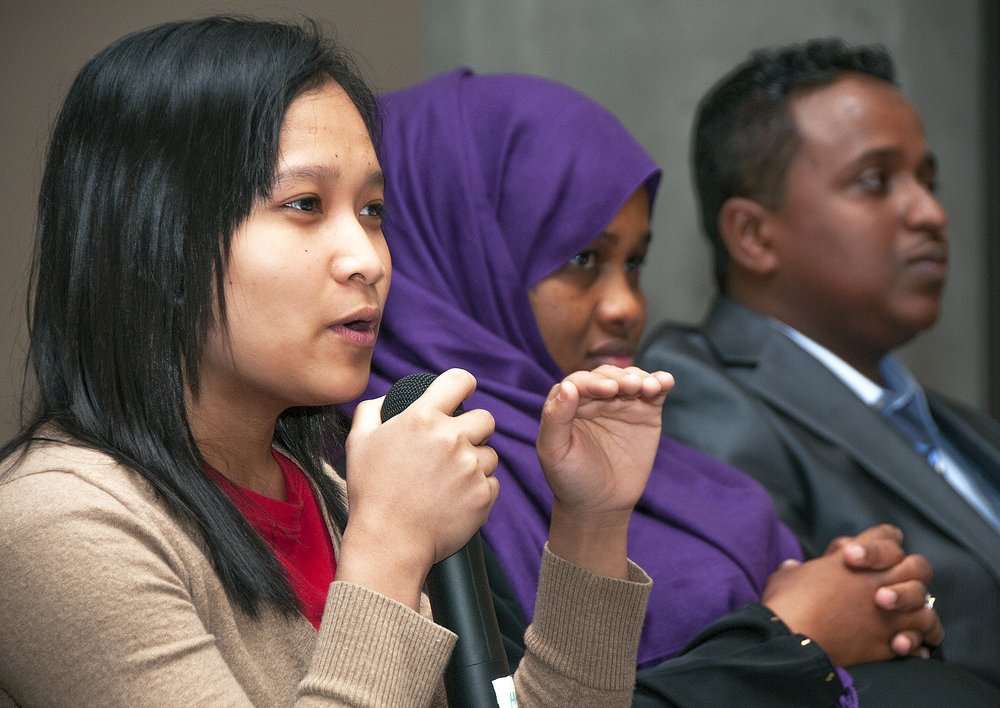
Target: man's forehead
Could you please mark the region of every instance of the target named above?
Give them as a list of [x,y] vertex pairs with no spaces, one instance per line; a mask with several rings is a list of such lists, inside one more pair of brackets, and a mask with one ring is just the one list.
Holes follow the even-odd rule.
[[850,73],[841,76],[829,83],[799,92],[790,99],[790,109],[799,127],[807,127],[804,123],[818,118],[827,121],[837,119],[851,121],[864,121],[870,116],[889,111],[901,111],[911,113],[916,117],[916,110],[895,85],[877,78],[862,74]]
[[924,142],[923,128],[916,110],[909,101],[894,85],[876,78],[857,74],[848,74],[831,83],[792,98],[790,109],[799,135],[804,145],[829,146],[853,145],[864,141],[893,143],[902,140]]

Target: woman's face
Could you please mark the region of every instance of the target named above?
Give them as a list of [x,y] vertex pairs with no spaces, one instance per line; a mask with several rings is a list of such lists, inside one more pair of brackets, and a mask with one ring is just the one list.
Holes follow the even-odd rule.
[[256,204],[249,217],[234,234],[224,285],[229,328],[217,326],[210,334],[200,373],[199,398],[208,393],[220,401],[238,401],[241,406],[260,404],[271,415],[291,406],[330,404],[350,400],[361,394],[367,384],[371,356],[390,282],[390,257],[381,228],[384,178],[362,118],[343,89],[332,80],[299,96],[289,107],[282,127],[275,182],[270,197]]
[[633,356],[645,326],[647,308],[645,297],[639,285],[639,274],[651,239],[649,199],[645,188],[639,188],[588,248],[555,272],[533,286],[528,293],[532,308],[546,348],[565,374],[580,370],[590,370],[604,363],[624,367],[633,365]]

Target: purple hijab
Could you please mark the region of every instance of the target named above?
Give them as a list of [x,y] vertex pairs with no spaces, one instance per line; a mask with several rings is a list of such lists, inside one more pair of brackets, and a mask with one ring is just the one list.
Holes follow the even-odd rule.
[[[387,177],[385,230],[393,260],[392,284],[366,397],[382,396],[394,380],[413,372],[462,367],[475,374],[479,387],[465,407],[482,407],[493,413],[498,427],[490,442],[499,454],[500,495],[482,532],[504,568],[528,619],[532,616],[541,553],[547,534],[551,497],[533,448],[545,393],[563,375],[544,347],[526,292],[590,243],[638,188],[645,186],[654,197],[661,171],[612,114],[580,93],[546,79],[517,75],[479,75],[461,68],[381,98],[384,126],[380,158]],[[649,483],[631,523],[628,554],[655,579],[638,658],[642,667],[673,657],[702,627],[760,597],[766,578],[781,560],[801,553],[789,531],[780,524],[766,492],[746,475],[677,442],[663,438]]]

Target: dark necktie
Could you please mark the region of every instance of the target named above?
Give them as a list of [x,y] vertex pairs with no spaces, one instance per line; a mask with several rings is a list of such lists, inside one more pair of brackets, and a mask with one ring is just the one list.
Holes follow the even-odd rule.
[[904,404],[892,410],[884,409],[882,413],[903,435],[920,455],[928,459],[931,464],[936,466],[939,447],[935,439],[934,433],[920,414],[920,408],[916,397],[910,394]]

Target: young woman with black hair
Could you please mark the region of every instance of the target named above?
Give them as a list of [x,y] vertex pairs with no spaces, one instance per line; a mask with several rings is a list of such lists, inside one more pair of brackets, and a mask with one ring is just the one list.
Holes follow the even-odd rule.
[[[410,408],[382,425],[377,400],[359,404],[345,448],[347,483],[340,483],[323,458],[329,434],[345,439],[332,408],[363,393],[390,279],[389,249],[381,229],[384,179],[374,149],[378,120],[374,98],[349,59],[314,28],[223,18],[163,25],[123,38],[90,61],[74,82],[55,125],[41,189],[31,305],[31,361],[37,385],[37,406],[25,429],[0,452],[0,705],[424,705],[444,702],[440,678],[456,637],[430,621],[421,588],[429,566],[458,549],[483,522],[498,493],[495,452],[486,444],[495,422],[484,409],[450,415],[476,386],[465,370],[446,370]],[[553,387],[542,415],[538,454],[556,499],[535,614],[515,682],[521,705],[625,705],[630,698],[649,579],[625,557],[627,521],[645,483],[660,436],[660,409],[672,379],[665,374],[609,366],[569,375]],[[615,426],[628,430],[628,454],[604,465]]]

